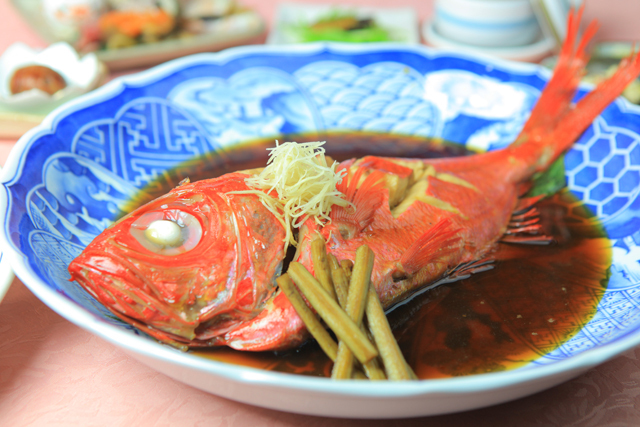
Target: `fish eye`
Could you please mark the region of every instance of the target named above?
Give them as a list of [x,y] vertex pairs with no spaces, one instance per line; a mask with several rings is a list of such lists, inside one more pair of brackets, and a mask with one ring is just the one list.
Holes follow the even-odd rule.
[[168,256],[181,254],[194,248],[199,242],[202,236],[202,226],[196,217],[191,214],[178,209],[164,209],[164,210],[148,212],[144,214],[133,222],[130,228],[131,235],[144,247],[148,250],[155,253]]
[[160,245],[171,247],[179,246],[182,242],[182,231],[180,226],[175,222],[168,220],[155,220],[147,227],[144,233],[146,238],[153,243]]

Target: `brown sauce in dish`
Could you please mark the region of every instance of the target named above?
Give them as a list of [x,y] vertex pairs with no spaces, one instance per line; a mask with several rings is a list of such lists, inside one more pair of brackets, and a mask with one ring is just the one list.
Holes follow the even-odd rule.
[[[574,336],[593,316],[607,286],[609,268],[611,261],[611,247],[609,239],[584,237],[572,230],[569,236],[554,235],[558,242],[549,246],[530,246],[511,244],[500,244],[496,255],[497,260],[493,269],[473,275],[467,279],[434,288],[415,300],[391,313],[390,320],[396,326],[394,332],[405,356],[420,378],[433,378],[501,371],[522,366],[554,350]],[[542,205],[544,215],[547,227],[563,227],[563,211],[567,207],[556,200]]]
[[[547,245],[498,244],[493,269],[475,274],[465,279],[431,288],[414,297],[408,302],[393,309],[388,315],[395,335],[407,360],[419,377],[423,379],[467,375],[513,369],[528,363],[556,349],[576,334],[593,316],[607,286],[611,256],[611,245],[596,221],[585,215],[585,210],[575,198],[565,191],[539,204],[544,232],[554,237],[554,243]],[[351,133],[288,138],[279,140],[327,140],[327,153],[338,160],[366,155],[413,157],[439,157],[465,154],[463,149],[438,142],[427,142],[423,139],[386,135]],[[331,363],[314,341],[310,341],[298,349],[281,353],[251,353],[222,348],[189,351],[195,355],[224,362],[268,370],[314,376],[330,376]],[[188,172],[193,180],[218,175],[237,170],[265,166],[266,148],[274,145],[271,139],[267,141],[258,141],[232,149],[223,156],[213,155],[206,160],[209,168],[195,162],[190,167],[176,168],[174,176],[166,175],[163,183],[155,183],[156,189],[165,192]]]

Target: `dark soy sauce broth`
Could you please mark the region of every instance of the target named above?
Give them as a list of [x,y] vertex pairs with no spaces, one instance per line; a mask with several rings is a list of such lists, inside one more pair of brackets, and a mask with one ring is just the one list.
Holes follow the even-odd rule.
[[[408,362],[420,378],[438,378],[501,371],[522,366],[556,349],[576,334],[593,316],[607,286],[612,246],[597,222],[568,191],[563,191],[538,205],[545,234],[553,236],[554,242],[549,245],[498,244],[495,254],[494,268],[455,282],[432,287],[392,310],[388,316],[396,337]],[[280,141],[305,141],[326,140],[327,154],[337,160],[368,155],[417,158],[457,156],[471,154],[462,147],[435,140],[394,135],[349,132],[314,135],[301,135],[279,138]],[[146,189],[147,197],[157,197],[188,176],[192,181],[221,175],[225,173],[265,166],[268,154],[266,148],[274,147],[274,138],[243,144],[221,153],[208,154],[165,175]],[[190,350],[192,354],[220,361],[274,371],[314,376],[330,376],[331,363],[314,341],[309,341],[299,349],[278,353],[240,352],[225,348]],[[146,200],[139,198],[133,203],[137,205]]]

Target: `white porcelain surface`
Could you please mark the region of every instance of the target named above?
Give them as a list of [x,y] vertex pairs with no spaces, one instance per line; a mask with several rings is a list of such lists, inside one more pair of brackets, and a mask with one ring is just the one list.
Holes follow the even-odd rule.
[[[64,42],[55,43],[42,50],[33,49],[22,43],[18,42],[10,46],[0,57],[0,106],[7,110],[26,111],[33,112],[34,109],[38,111],[49,110],[62,103],[96,87],[102,76],[103,71],[97,57],[92,53],[86,55],[81,58],[71,46]],[[17,69],[31,65],[40,65],[48,67],[59,73],[64,79],[68,86],[51,95],[38,89],[34,89],[16,94],[12,94],[10,90],[10,80]]]
[[450,39],[439,33],[432,22],[426,21],[422,28],[422,34],[427,44],[434,47],[478,54],[487,55],[510,60],[528,62],[538,62],[551,54],[555,45],[554,39],[544,36],[529,44],[524,46],[512,47],[495,47],[475,46]]
[[433,22],[437,32],[451,40],[471,45],[490,47],[508,47],[528,45],[536,40],[541,32],[529,0],[436,0],[434,7]]

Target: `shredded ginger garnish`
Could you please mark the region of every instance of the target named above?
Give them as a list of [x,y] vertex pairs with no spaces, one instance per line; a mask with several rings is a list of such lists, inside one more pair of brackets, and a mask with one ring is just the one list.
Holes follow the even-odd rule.
[[257,175],[245,179],[246,184],[255,190],[233,192],[237,193],[249,193],[258,195],[263,205],[273,213],[286,229],[285,248],[288,244],[297,245],[292,230],[301,227],[308,217],[313,217],[318,224],[323,225],[330,221],[329,215],[334,204],[345,207],[351,205],[336,188],[346,174],[345,170],[336,173],[337,161],[328,167],[322,146],[325,142],[309,142],[305,143],[287,142],[280,144],[276,140],[276,147],[269,149],[269,159],[263,171]]

